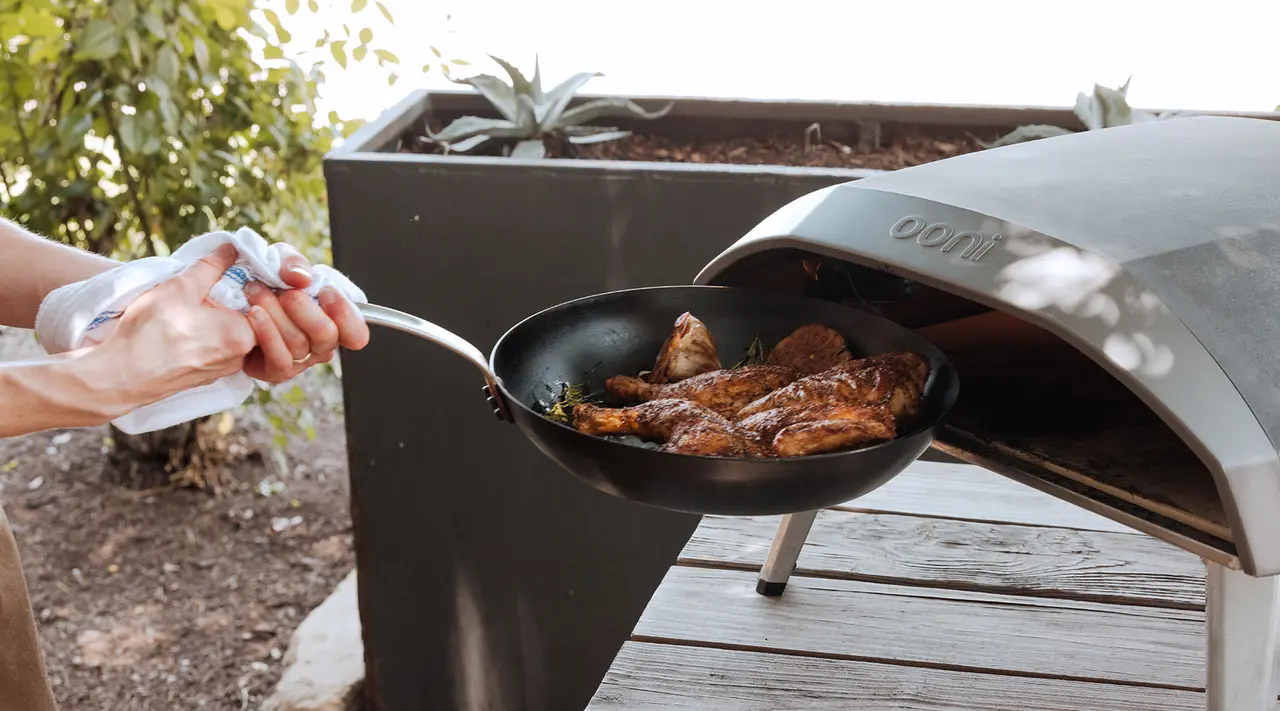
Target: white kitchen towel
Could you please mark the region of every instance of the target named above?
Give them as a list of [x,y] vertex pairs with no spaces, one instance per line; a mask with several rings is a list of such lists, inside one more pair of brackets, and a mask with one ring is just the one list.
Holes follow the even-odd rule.
[[[225,243],[235,244],[240,256],[236,265],[226,271],[210,292],[209,298],[247,315],[249,307],[243,286],[256,280],[278,291],[292,288],[279,277],[283,252],[250,229],[242,228],[235,233],[213,232],[191,239],[168,257],[152,257],[129,262],[89,279],[62,287],[50,293],[39,307],[35,329],[38,342],[48,354],[62,353],[106,340],[129,305],[148,290],[179,273],[190,264],[205,257]],[[151,432],[234,408],[244,402],[254,389],[254,380],[242,372],[204,386],[188,390],[142,407],[112,422],[127,435]],[[365,294],[347,277],[328,265],[311,265],[312,283],[305,291],[314,298],[324,286],[331,286],[352,302],[366,302]]]

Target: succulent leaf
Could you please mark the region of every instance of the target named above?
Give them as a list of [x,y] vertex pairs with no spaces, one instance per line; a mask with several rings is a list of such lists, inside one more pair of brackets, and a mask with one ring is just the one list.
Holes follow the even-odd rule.
[[482,134],[486,135],[492,138],[521,138],[525,137],[526,130],[514,122],[504,119],[494,119],[471,116],[463,116],[454,121],[437,134],[433,134],[428,130],[427,135],[430,140],[437,143],[451,144]]
[[489,55],[492,60],[496,63],[507,73],[511,80],[513,89],[517,95],[524,95],[533,97],[535,93],[531,82],[513,65],[507,61],[493,55]]
[[446,153],[463,153],[471,150],[491,139],[491,136],[484,134],[480,134],[470,138],[454,143],[445,144]]
[[557,123],[558,127],[581,124],[603,117],[622,117],[652,120],[666,115],[674,107],[674,102],[670,102],[666,107],[650,113],[629,99],[612,97],[593,100],[567,110],[562,113]]
[[1093,130],[1154,120],[1159,118],[1148,112],[1133,109],[1126,100],[1131,77],[1121,86],[1115,89],[1095,84],[1092,94],[1079,93],[1075,105],[1075,113],[1085,125],[1088,130]]
[[527,94],[518,94],[516,98],[519,111],[517,123],[527,133],[526,137],[530,138],[537,135],[541,132],[541,127],[536,117],[537,113],[537,108],[533,98]]
[[530,83],[535,104],[540,104],[544,101],[544,96],[541,79],[540,68],[540,62],[539,55],[535,53],[535,65],[534,74]]
[[1057,126],[1040,124],[1021,126],[990,143],[978,142],[985,148],[992,148],[1073,133],[1072,131]]
[[514,147],[510,155],[511,158],[533,160],[538,160],[544,158],[546,154],[546,147],[542,140],[538,139],[522,140]]
[[539,103],[539,112],[537,119],[540,125],[547,129],[553,128],[559,123],[559,119],[578,90],[593,78],[603,75],[597,72],[581,72],[573,75],[549,91]]
[[482,74],[455,81],[455,83],[470,85],[486,98],[503,117],[513,122],[519,122],[519,110],[514,89],[496,76]]
[[595,133],[576,135],[571,135],[567,136],[567,140],[571,143],[580,145],[587,144],[603,143],[627,137],[631,135],[631,131],[621,130],[607,130]]

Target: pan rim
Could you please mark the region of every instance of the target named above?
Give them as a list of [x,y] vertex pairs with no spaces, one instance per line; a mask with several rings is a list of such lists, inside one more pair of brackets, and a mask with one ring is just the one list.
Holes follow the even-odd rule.
[[[636,287],[608,291],[579,297],[547,307],[525,317],[509,328],[497,339],[489,354],[489,367],[506,402],[517,407],[526,415],[568,432],[573,438],[625,449],[620,451],[648,453],[633,456],[659,455],[659,459],[677,457],[686,460],[748,464],[755,467],[782,466],[802,461],[824,461],[863,454],[894,446],[923,435],[929,435],[932,440],[936,431],[950,412],[958,398],[960,382],[954,366],[944,353],[929,341],[889,319],[875,314],[858,311],[864,317],[892,325],[911,334],[928,348],[940,367],[933,368],[925,386],[925,392],[940,385],[938,379],[945,368],[951,381],[950,394],[940,405],[934,417],[903,435],[870,446],[812,455],[762,458],[729,457],[679,453],[641,447],[581,432],[574,428],[546,417],[511,394],[496,367],[496,355],[506,340],[527,323],[543,316],[572,306],[625,294],[683,290],[719,290],[770,294],[763,290],[721,285],[685,285],[677,284]],[[842,304],[812,297],[773,293],[776,298],[802,302],[809,302],[839,308]]]

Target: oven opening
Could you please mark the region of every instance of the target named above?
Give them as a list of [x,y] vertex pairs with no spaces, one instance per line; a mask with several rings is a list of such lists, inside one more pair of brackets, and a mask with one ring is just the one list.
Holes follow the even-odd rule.
[[1016,462],[1022,471],[1040,474],[1089,497],[1123,504],[1127,512],[1160,526],[1188,527],[1200,535],[1231,542],[1231,532],[1212,475],[1202,461],[1164,421],[1124,384],[1075,347],[1039,326],[957,295],[864,266],[797,250],[777,250],[749,256],[725,271],[715,283],[823,298],[874,313],[909,327],[933,343],[951,358],[961,379],[960,395],[937,442],[944,451],[960,452],[981,459],[994,455]]

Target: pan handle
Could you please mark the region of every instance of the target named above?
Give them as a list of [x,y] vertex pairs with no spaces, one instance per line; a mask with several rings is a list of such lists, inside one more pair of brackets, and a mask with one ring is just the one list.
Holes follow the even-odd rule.
[[410,314],[379,305],[364,303],[355,303],[357,309],[368,323],[395,329],[437,344],[466,359],[481,371],[486,381],[486,392],[495,414],[500,419],[509,422],[513,421],[500,390],[500,381],[491,369],[487,359],[481,351],[463,338],[442,327]]

